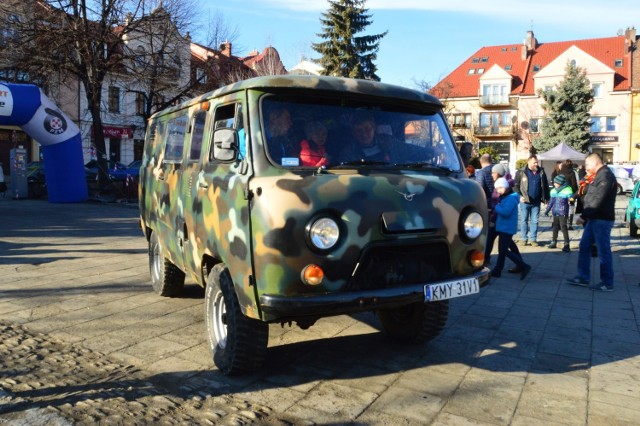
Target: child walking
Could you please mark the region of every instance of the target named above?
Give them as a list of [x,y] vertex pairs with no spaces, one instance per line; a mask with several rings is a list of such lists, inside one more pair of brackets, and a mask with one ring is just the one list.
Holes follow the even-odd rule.
[[556,248],[559,230],[561,230],[564,238],[564,245],[562,249],[563,252],[570,252],[568,226],[568,219],[570,208],[570,200],[574,195],[573,189],[567,184],[565,176],[561,174],[555,177],[553,181],[554,187],[550,193],[550,200],[545,211],[545,217],[551,212],[553,216],[552,231],[552,241],[547,248]]
[[517,233],[519,195],[511,190],[508,180],[504,178],[499,178],[494,182],[494,187],[500,195],[499,203],[494,207],[497,214],[496,223],[496,231],[498,235],[498,258],[495,266],[491,274],[494,277],[500,277],[505,261],[505,257],[507,257],[516,264],[520,271],[521,281],[525,278],[531,270],[531,266],[525,263],[521,256],[508,249],[512,242],[512,236]]

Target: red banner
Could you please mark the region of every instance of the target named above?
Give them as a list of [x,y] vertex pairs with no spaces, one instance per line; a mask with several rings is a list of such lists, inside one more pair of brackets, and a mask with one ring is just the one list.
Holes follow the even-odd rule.
[[[132,138],[133,134],[131,128],[125,127],[103,126],[103,133],[105,137],[112,138]],[[92,126],[91,131],[93,135],[93,128]]]

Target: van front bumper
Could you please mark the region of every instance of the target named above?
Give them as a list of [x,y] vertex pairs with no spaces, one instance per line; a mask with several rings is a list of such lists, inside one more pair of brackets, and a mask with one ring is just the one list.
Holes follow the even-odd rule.
[[[263,314],[263,319],[268,322],[273,322],[293,320],[301,318],[318,318],[359,312],[393,308],[418,302],[425,302],[425,296],[424,292],[425,284],[416,284],[397,288],[390,288],[365,291],[327,293],[301,296],[286,296],[263,294],[260,298],[260,308]],[[455,277],[458,279],[477,278],[481,288],[489,284],[490,272],[489,268],[485,267],[483,269],[465,277]],[[451,280],[429,282],[428,284],[437,284]]]

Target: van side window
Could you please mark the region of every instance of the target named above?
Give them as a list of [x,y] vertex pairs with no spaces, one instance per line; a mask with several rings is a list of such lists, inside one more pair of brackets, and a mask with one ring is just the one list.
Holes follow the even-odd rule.
[[[241,123],[241,118],[239,119],[240,104],[235,103],[220,106],[215,110],[214,115],[214,131],[217,129],[227,128],[232,129],[237,128],[237,125]],[[214,159],[213,152],[214,146],[211,144],[209,156],[210,161]]]
[[193,126],[189,158],[190,161],[198,161],[201,153],[205,127],[206,117],[206,111],[198,111],[193,118]]
[[166,141],[165,154],[164,158],[166,162],[179,162],[182,160],[185,136],[186,132],[187,118],[185,114],[171,119],[168,123],[168,131]]

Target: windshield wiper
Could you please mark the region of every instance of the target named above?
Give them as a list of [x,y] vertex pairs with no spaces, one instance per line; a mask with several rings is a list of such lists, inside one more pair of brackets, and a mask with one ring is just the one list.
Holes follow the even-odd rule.
[[359,166],[363,165],[367,166],[374,165],[390,165],[390,163],[385,161],[376,161],[361,159],[362,160],[340,162],[339,166]]
[[443,171],[450,173],[454,171],[450,168],[445,166],[441,166],[429,163],[419,162],[409,162],[405,163],[397,163],[393,166],[399,167],[414,168],[423,169],[427,169]]

